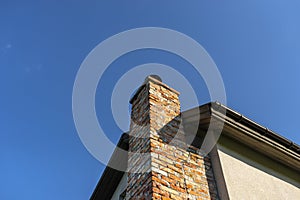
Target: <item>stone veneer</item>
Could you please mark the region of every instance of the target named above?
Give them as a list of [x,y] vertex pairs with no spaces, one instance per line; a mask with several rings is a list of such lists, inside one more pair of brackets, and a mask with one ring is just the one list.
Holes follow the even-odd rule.
[[146,78],[144,85],[140,87],[131,101],[132,105],[129,145],[128,176],[128,184],[126,192],[126,199],[160,199],[164,200],[173,199],[177,200],[184,199],[218,199],[218,195],[209,157],[203,155],[199,149],[185,143],[185,134],[181,125],[180,105],[178,92],[153,77],[150,76]]

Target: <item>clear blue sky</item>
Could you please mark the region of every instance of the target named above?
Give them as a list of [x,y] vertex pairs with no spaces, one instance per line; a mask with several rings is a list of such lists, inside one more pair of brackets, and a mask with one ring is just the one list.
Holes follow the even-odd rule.
[[[300,20],[300,2],[295,0],[276,1],[272,0],[232,1],[201,1],[197,0],[183,1],[152,1],[148,0],[114,1],[39,1],[25,1],[1,0],[0,5],[0,111],[0,199],[88,199],[92,192],[103,170],[104,166],[91,156],[82,144],[76,132],[72,116],[72,90],[75,77],[82,61],[95,46],[108,37],[125,30],[138,27],[153,26],[169,28],[185,33],[204,46],[216,63],[223,77],[227,94],[228,106],[261,124],[300,144],[299,128],[300,98]],[[112,86],[121,75],[132,66],[149,62],[156,62],[178,66],[182,73],[195,81],[192,72],[183,68],[187,64],[175,56],[162,52],[149,50],[132,53],[117,60],[111,66],[101,81],[108,85],[97,92],[97,107],[109,105]],[[98,114],[99,120],[110,133],[109,138],[116,143],[122,131],[116,126],[108,109]],[[209,99],[201,81],[196,87],[201,103],[206,103]]]

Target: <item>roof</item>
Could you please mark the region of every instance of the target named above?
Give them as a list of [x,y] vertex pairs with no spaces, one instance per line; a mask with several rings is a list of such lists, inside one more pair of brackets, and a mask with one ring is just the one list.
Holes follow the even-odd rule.
[[[96,200],[111,199],[112,196],[120,181],[123,176],[124,172],[123,171],[119,171],[115,169],[111,168],[107,166],[104,171],[92,195],[90,198],[92,200]],[[115,159],[119,159],[118,160],[120,164],[124,166],[120,168],[124,168],[127,167],[127,160],[128,158],[118,151],[115,150],[111,157],[110,162],[114,162]],[[128,151],[128,140],[129,136],[127,133],[123,133],[117,145],[120,148],[124,150]]]
[[[261,125],[253,121],[239,113],[217,102],[211,102],[181,113],[185,129],[196,126],[199,129],[206,130],[212,120],[216,122],[221,120],[224,124],[222,135],[224,135],[240,142],[279,162],[280,162],[293,169],[300,172],[300,146],[288,139]],[[124,174],[125,173],[108,167],[106,167],[90,199],[92,200],[105,199],[111,199],[111,198],[121,179]],[[118,144],[118,147],[128,151],[128,139],[129,137],[127,133],[123,133]],[[121,159],[119,154],[116,150],[112,156],[110,162],[116,158]],[[123,159],[119,162],[123,165],[127,165],[127,157]],[[198,140],[194,140],[194,142],[198,142]],[[200,114],[200,120],[199,117],[199,112]]]
[[[210,102],[212,103],[205,104],[199,107],[186,111],[182,113],[184,122],[184,127],[194,127],[199,125],[199,129],[207,129],[209,123],[213,121],[218,124],[218,120],[224,122],[224,124],[222,132],[222,136],[226,136],[248,146],[253,149],[295,170],[300,171],[300,146],[288,139],[261,125],[253,121],[239,113],[217,102]],[[196,117],[200,111],[200,120]]]

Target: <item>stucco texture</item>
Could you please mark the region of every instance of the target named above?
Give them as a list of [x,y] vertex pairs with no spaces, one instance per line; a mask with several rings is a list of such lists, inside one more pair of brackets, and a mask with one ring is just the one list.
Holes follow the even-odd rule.
[[[291,180],[289,177],[285,177],[284,172],[288,170],[283,167],[278,168],[278,171],[274,171],[273,169],[269,169],[254,160],[235,153],[235,152],[225,148],[226,147],[221,147],[218,151],[222,168],[230,199],[234,200],[237,199],[253,199],[266,200],[270,199],[275,200],[281,200],[285,199],[292,200],[300,199],[300,191],[299,184],[295,180]],[[299,177],[299,173],[288,172],[289,174],[293,174],[294,178]],[[249,152],[252,154],[257,154],[252,157],[260,157],[257,152]],[[266,157],[265,162],[271,162]],[[241,152],[247,151],[245,148]]]

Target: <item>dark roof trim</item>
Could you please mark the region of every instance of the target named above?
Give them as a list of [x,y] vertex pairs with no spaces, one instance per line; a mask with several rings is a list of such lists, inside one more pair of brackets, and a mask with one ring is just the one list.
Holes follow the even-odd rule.
[[[104,171],[92,195],[89,200],[96,200],[111,199],[112,196],[122,178],[124,174],[124,171],[119,171],[115,169],[111,168],[107,166]],[[128,151],[128,143],[129,137],[127,133],[123,133],[117,145],[120,148],[124,150]],[[118,151],[114,151],[110,160],[110,162],[116,158],[119,158]],[[127,166],[127,159],[129,158],[125,157],[127,158],[122,158],[121,162]]]

